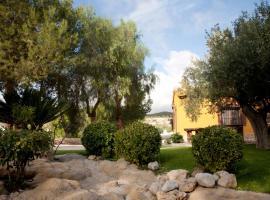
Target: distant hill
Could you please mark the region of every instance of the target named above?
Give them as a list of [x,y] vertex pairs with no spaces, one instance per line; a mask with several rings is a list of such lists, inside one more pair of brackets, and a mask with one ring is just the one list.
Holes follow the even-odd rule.
[[151,114],[147,114],[148,117],[171,117],[172,116],[172,112],[164,111],[162,112],[160,112]]

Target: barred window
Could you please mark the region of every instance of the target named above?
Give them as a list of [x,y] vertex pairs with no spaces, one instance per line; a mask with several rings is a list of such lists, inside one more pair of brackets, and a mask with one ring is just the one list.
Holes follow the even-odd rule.
[[232,126],[239,125],[243,125],[240,109],[238,108],[227,108],[221,111],[221,124],[224,125]]

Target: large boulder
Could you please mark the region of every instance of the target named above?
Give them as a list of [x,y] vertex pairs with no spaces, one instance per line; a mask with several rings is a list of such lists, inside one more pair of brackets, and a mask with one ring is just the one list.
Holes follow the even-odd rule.
[[177,181],[173,180],[168,180],[168,182],[167,180],[163,186],[162,186],[161,190],[164,192],[168,192],[173,190],[178,189],[179,186]]
[[190,194],[189,200],[269,200],[270,198],[270,194],[266,194],[253,192],[243,191],[237,191],[237,190],[220,187],[214,188],[209,188],[197,187],[195,191],[191,193]]
[[154,182],[153,182],[150,187],[149,189],[150,193],[151,191],[155,196],[157,192],[161,190],[162,186],[162,184],[158,181]]
[[167,173],[167,176],[169,180],[175,180],[180,181],[187,178],[188,177],[188,173],[190,173],[186,170],[180,169],[176,170],[173,170]]
[[235,188],[237,187],[237,183],[236,176],[233,174],[231,174],[225,171],[218,171],[220,172],[216,172],[216,174],[219,178],[217,184],[218,182],[218,185],[223,187],[230,188]]
[[215,178],[212,174],[206,173],[200,173],[196,174],[195,178],[199,185],[205,187],[210,188],[215,186],[215,182],[216,182]]
[[52,199],[56,199],[61,196],[61,198],[66,195],[66,193],[73,191],[77,191],[80,190],[80,186],[79,182],[72,180],[61,179],[55,178],[51,178],[49,179],[38,186],[35,189],[26,191],[13,198],[13,200],[37,200]]

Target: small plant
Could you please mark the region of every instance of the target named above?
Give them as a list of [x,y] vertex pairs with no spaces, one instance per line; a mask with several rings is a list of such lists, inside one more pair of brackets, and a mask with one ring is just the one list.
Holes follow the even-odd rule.
[[6,167],[8,171],[8,179],[6,183],[7,188],[10,192],[16,190],[23,185],[25,176],[25,168],[28,163],[33,160],[44,155],[48,151],[50,150],[52,142],[51,139],[51,133],[43,131],[35,131],[27,130],[15,131],[7,130],[0,132],[0,162],[1,166]]
[[173,134],[171,138],[173,143],[180,143],[184,142],[183,137],[182,135],[176,133],[174,134]]
[[202,130],[196,135],[192,137],[192,152],[197,164],[201,166],[206,170],[211,172],[215,172],[221,170],[226,170],[230,171],[234,170],[235,164],[241,159],[243,155],[242,151],[243,147],[243,140],[240,134],[233,129],[225,127],[217,126],[211,126],[213,127],[208,127]]
[[123,129],[118,131],[115,136],[115,150],[117,157],[122,157],[131,162],[137,164],[141,166],[149,163],[158,159],[160,151],[161,141],[161,137],[158,129],[151,125],[138,122],[134,122]]
[[96,122],[91,124],[86,127],[83,133],[83,135],[81,139],[83,145],[86,149],[86,150],[89,155],[93,155],[102,156],[106,158],[109,158],[113,157],[114,153],[113,148],[114,139],[114,135],[116,131],[116,126],[113,124],[108,122],[102,121],[100,122]]

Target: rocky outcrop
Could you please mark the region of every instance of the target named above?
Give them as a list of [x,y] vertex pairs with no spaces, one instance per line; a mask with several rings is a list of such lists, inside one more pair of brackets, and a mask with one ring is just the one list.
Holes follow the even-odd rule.
[[23,191],[13,193],[9,195],[0,195],[0,200],[10,199],[15,200],[43,200],[47,199],[66,200],[143,200],[184,200],[188,199],[195,200],[218,200],[241,199],[245,200],[258,199],[270,199],[270,195],[236,191],[228,188],[232,188],[236,187],[237,183],[234,175],[224,171],[217,172],[214,175],[205,173],[197,173],[195,177],[190,177],[188,170],[174,170],[157,176],[150,170],[140,170],[134,165],[122,159],[117,161],[99,160],[91,160],[82,156],[68,155],[58,156],[58,161],[50,161],[43,159],[33,161],[27,169],[28,173],[36,174],[30,186],[35,189]]

